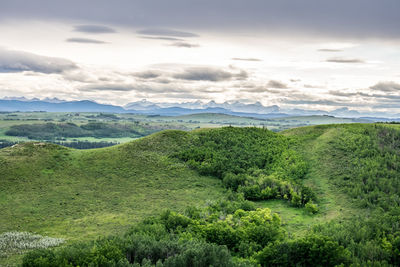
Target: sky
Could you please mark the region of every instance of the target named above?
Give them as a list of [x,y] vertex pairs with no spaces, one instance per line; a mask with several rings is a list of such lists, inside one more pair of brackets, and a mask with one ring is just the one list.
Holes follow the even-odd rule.
[[311,0],[168,0],[117,0],[113,1],[103,0],[70,1],[52,0],[0,0],[0,97],[56,98],[68,100],[92,100],[102,103],[122,105],[143,99],[155,102],[179,103],[200,100],[205,102],[212,100],[220,103],[225,101],[260,102],[265,106],[276,105],[285,108],[320,109],[328,111],[343,107],[360,111],[400,113],[400,0],[339,0],[333,1]]

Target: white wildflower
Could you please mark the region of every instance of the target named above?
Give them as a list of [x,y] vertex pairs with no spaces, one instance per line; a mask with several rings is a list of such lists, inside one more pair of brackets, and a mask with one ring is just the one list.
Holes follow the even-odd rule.
[[0,257],[4,257],[10,254],[22,253],[26,250],[32,249],[47,248],[57,246],[63,243],[66,240],[59,238],[53,238],[30,233],[26,232],[7,232],[0,234]]

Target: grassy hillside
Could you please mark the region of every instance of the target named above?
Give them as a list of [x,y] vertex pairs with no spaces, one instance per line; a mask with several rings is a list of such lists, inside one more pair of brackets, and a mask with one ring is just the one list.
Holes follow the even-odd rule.
[[[277,133],[258,128],[238,128],[230,127],[189,132],[166,131],[125,144],[109,148],[80,151],[42,143],[30,143],[0,150],[0,170],[2,182],[0,189],[0,209],[6,212],[0,218],[0,233],[13,230],[35,232],[47,236],[68,238],[67,247],[31,253],[25,258],[25,263],[43,259],[50,262],[67,262],[83,265],[89,262],[100,264],[120,262],[120,264],[136,263],[140,266],[185,266],[194,264],[193,259],[203,259],[201,266],[257,266],[332,266],[336,264],[370,266],[398,265],[400,261],[400,163],[400,129],[398,125],[380,124],[338,124],[297,128]],[[85,241],[113,233],[113,238],[93,242]],[[204,205],[208,199],[221,200]]]
[[69,240],[83,240],[111,234],[120,233],[136,222],[148,216],[155,215],[167,208],[182,212],[187,205],[203,205],[205,201],[221,198],[222,190],[220,181],[212,178],[201,176],[177,160],[167,156],[184,142],[186,134],[181,132],[168,131],[123,145],[107,148],[84,151],[70,149],[55,145],[43,143],[27,143],[0,150],[0,211],[0,233],[10,231],[28,231],[48,236],[65,238]]

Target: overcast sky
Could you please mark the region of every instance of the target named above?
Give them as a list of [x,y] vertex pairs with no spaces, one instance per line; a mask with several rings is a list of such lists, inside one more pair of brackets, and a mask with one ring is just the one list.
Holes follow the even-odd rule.
[[199,100],[205,101],[214,100],[218,102],[237,100],[252,102],[259,101],[265,105],[278,105],[282,107],[330,110],[346,107],[363,111],[379,111],[400,112],[400,0],[339,0],[333,1],[311,0],[167,0],[116,0],[70,1],[46,0],[0,0],[0,97],[24,96],[30,98],[56,97],[68,100],[86,99],[121,105],[142,99],[159,102],[183,102]]

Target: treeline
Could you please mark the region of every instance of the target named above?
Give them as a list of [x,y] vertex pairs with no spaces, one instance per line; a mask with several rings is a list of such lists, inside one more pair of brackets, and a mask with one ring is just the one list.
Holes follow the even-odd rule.
[[82,141],[64,142],[60,142],[54,141],[50,143],[52,143],[60,145],[67,147],[78,149],[90,149],[107,147],[112,146],[119,144],[119,142],[110,142],[104,141],[98,142]]
[[211,205],[204,209],[189,207],[184,214],[166,211],[156,218],[148,218],[127,232],[124,236],[105,238],[90,242],[80,242],[56,249],[40,250],[33,251],[24,256],[23,266],[152,266],[161,267],[169,266],[174,267],[195,266],[199,267],[218,266],[315,266],[333,266],[349,263],[349,252],[327,236],[313,234],[294,240],[289,240],[278,215],[273,213],[268,209],[255,209],[253,203],[240,199],[240,194],[238,198],[219,202]]
[[195,169],[201,174],[214,176],[222,180],[226,188],[243,194],[248,200],[285,199],[295,206],[306,206],[313,213],[317,212],[318,208],[313,202],[315,195],[311,189],[301,184],[302,180],[308,169],[307,164],[298,153],[291,148],[293,140],[268,130],[254,127],[250,128],[244,128],[224,127],[224,128],[194,132],[186,148],[175,155],[183,160],[191,167]]
[[153,131],[144,128],[137,125],[127,124],[94,122],[90,122],[82,125],[77,125],[73,123],[43,123],[14,125],[10,127],[10,129],[5,132],[6,135],[11,136],[27,137],[27,138],[35,140],[55,140],[65,138],[87,137],[104,138],[136,137],[144,136],[153,132]]
[[[109,142],[103,141],[99,142],[81,141],[66,142],[60,141],[51,141],[51,143],[56,144],[67,147],[78,149],[90,149],[107,147],[112,146],[119,144],[118,142]],[[4,140],[0,140],[0,149],[3,148],[12,146],[19,143],[20,142],[16,142]]]
[[18,142],[11,141],[5,140],[0,140],[0,149],[3,148],[7,147],[12,146],[18,143]]

